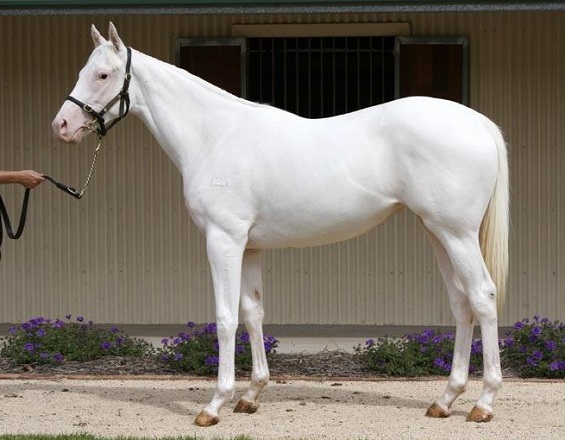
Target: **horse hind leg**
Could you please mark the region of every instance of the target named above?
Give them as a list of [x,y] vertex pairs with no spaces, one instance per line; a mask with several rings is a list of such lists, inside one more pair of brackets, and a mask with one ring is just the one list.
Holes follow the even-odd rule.
[[248,331],[252,354],[252,362],[253,362],[250,386],[243,397],[239,401],[233,412],[252,414],[256,412],[259,406],[258,396],[269,381],[269,371],[264,346],[262,325],[264,317],[262,279],[262,251],[256,250],[246,250],[243,257],[241,289],[241,309],[244,322]]
[[[456,231],[452,228],[431,227],[426,225],[435,235],[441,243],[446,252],[455,276],[459,282],[464,296],[460,296],[459,303],[466,297],[474,318],[480,325],[483,342],[484,373],[483,380],[483,389],[475,407],[469,414],[467,421],[483,422],[490,421],[493,416],[492,408],[496,395],[502,384],[502,379],[498,341],[496,291],[496,287],[489,274],[482,256],[478,239],[478,233],[466,230]],[[458,369],[468,369],[468,358],[470,350],[471,328],[467,323],[460,338],[459,349],[466,352],[458,354],[461,364]],[[443,403],[448,403],[450,398],[447,392],[438,402]]]
[[433,247],[440,270],[448,291],[451,309],[456,323],[456,331],[452,366],[447,386],[442,396],[430,406],[426,413],[428,417],[444,418],[449,416],[451,412],[451,407],[454,402],[466,389],[468,377],[473,329],[473,314],[468,300],[454,271],[446,251],[434,234],[427,230],[428,236]]

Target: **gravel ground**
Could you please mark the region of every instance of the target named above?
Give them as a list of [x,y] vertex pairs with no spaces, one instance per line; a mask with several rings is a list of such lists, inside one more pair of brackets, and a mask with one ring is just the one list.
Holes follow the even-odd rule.
[[419,380],[387,380],[370,373],[356,355],[343,352],[323,351],[315,354],[276,354],[270,360],[272,380],[263,394],[260,410],[254,415],[235,414],[231,411],[247,385],[249,373],[240,373],[234,400],[221,411],[219,424],[210,428],[200,428],[193,425],[194,418],[213,396],[215,382],[213,378],[193,378],[172,372],[154,358],[138,359],[116,357],[81,363],[65,363],[59,366],[23,367],[10,365],[6,360],[0,360],[0,433],[88,433],[92,435],[157,437],[195,435],[203,439],[230,439],[242,433],[256,439],[337,439],[422,440],[526,439],[565,440],[565,381],[528,381],[508,377],[496,403],[494,420],[486,424],[465,423],[466,413],[472,408],[481,388],[480,379],[471,379],[468,392],[456,402],[452,416],[445,420],[431,419],[424,417],[426,409],[442,392],[446,384],[446,378]]
[[235,400],[221,411],[219,424],[210,428],[199,428],[192,424],[194,418],[213,395],[214,381],[166,376],[128,376],[124,378],[59,378],[52,375],[42,379],[4,378],[0,382],[0,433],[56,434],[61,433],[85,433],[108,436],[135,436],[152,437],[195,435],[202,439],[229,438],[244,434],[256,439],[358,439],[401,440],[424,439],[428,440],[523,439],[563,440],[565,436],[565,380],[555,382],[507,380],[498,398],[493,421],[486,424],[465,423],[466,412],[472,407],[481,387],[480,380],[471,380],[468,392],[456,402],[452,416],[447,419],[430,419],[423,415],[433,399],[441,394],[445,386],[445,379],[420,381],[362,380],[309,380],[287,379],[273,380],[263,394],[261,406],[255,415],[233,414],[232,409],[247,384],[246,380],[238,380]]

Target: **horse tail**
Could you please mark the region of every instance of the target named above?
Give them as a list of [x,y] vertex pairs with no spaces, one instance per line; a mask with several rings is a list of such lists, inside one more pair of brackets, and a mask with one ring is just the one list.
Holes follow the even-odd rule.
[[505,299],[509,257],[508,252],[509,220],[509,171],[506,142],[499,127],[483,115],[483,124],[493,139],[496,145],[498,158],[498,172],[495,187],[481,225],[479,238],[481,250],[490,274],[497,288],[497,306],[500,313]]

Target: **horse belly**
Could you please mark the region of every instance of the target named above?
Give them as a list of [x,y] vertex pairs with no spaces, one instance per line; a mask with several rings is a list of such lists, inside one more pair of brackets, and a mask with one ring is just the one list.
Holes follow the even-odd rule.
[[373,199],[364,203],[338,203],[334,205],[318,206],[296,206],[287,210],[259,217],[250,229],[248,237],[248,247],[258,249],[287,248],[297,248],[315,246],[338,242],[358,236],[372,229],[400,209],[402,205],[393,200],[383,200],[377,201]]

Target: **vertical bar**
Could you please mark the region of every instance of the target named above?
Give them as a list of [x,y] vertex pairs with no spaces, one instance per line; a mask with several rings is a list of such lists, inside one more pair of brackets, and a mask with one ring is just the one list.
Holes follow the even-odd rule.
[[296,86],[295,93],[295,110],[296,114],[300,115],[300,100],[299,102],[300,91],[299,58],[299,39],[297,36],[295,39],[295,82]]
[[357,109],[361,109],[361,37],[357,37]]
[[349,49],[347,46],[347,40],[345,40],[343,48],[343,87],[344,91],[343,102],[343,107],[344,113],[347,113],[349,107],[349,103],[347,98],[349,95],[349,90],[347,82],[349,75],[348,76],[349,70]]
[[385,37],[381,37],[381,43],[382,51],[381,49],[382,55],[382,64],[383,66],[381,70],[381,89],[382,91],[381,102],[384,102],[386,98],[385,94],[385,90],[386,84],[384,72],[386,72],[386,65],[385,67],[386,59],[386,50]]
[[335,37],[332,37],[332,92],[333,98],[332,115],[333,117],[336,113],[336,56],[335,58],[336,50],[336,44]]
[[311,44],[312,38],[308,38],[307,52],[308,56],[308,86],[307,84],[308,92],[308,117],[311,118],[312,116],[312,84],[311,77],[312,67],[311,54],[312,56],[311,49]]
[[373,37],[369,37],[369,105],[374,105],[373,96],[373,43],[375,39]]
[[275,78],[276,74],[275,65],[275,51],[274,38],[271,38],[271,100],[270,104],[277,107],[277,103],[275,101],[276,96],[275,93]]
[[320,115],[321,117],[325,117],[324,106],[324,97],[325,97],[323,92],[324,90],[323,73],[323,60],[324,54],[323,45],[323,41],[321,38],[320,45],[320,82],[319,80],[320,88]]
[[287,61],[286,57],[287,53],[287,40],[285,37],[283,40],[283,107],[285,110],[288,108],[287,101],[287,95],[288,91],[287,84]]

